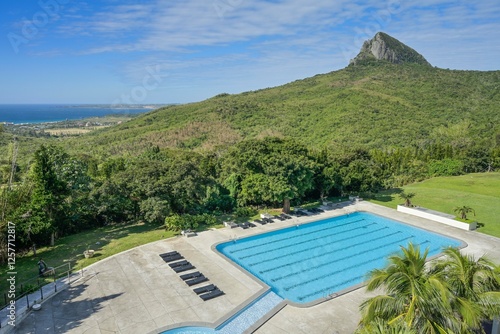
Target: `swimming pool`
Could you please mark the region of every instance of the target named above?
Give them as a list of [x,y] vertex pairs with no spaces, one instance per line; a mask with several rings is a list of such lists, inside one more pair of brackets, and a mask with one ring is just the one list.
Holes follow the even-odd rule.
[[242,334],[254,324],[265,316],[274,308],[284,300],[273,292],[269,290],[247,305],[241,310],[233,315],[214,329],[206,327],[192,326],[179,327],[162,332],[161,334]]
[[409,242],[419,245],[422,251],[429,247],[429,257],[439,254],[445,246],[459,247],[463,245],[460,241],[407,225],[390,219],[366,212],[356,212],[346,215],[322,220],[228,242],[217,245],[216,249],[237,264],[270,286],[273,291],[284,299],[300,304],[309,303],[328,296],[341,293],[357,286],[366,280],[366,274],[372,269],[385,267],[388,256],[399,251],[401,246],[407,246]]

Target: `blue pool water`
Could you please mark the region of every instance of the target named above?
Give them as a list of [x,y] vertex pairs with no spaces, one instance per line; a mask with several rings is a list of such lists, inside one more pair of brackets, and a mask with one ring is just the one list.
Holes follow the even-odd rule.
[[213,329],[204,327],[190,326],[184,326],[186,327],[181,327],[162,332],[161,334],[212,334],[217,332]]
[[438,255],[445,246],[460,247],[460,241],[420,229],[373,214],[361,212],[351,214],[275,231],[217,245],[217,250],[270,286],[281,297],[297,303],[308,303],[353,287],[364,282],[369,271],[373,269],[385,267],[388,256],[400,251],[400,246],[407,246],[409,242],[419,245],[422,251],[429,247],[429,256]]
[[176,328],[164,332],[161,334],[241,334],[243,333],[280,303],[284,300],[272,291],[268,291],[255,300],[238,312],[232,316],[215,329],[204,327],[189,326]]

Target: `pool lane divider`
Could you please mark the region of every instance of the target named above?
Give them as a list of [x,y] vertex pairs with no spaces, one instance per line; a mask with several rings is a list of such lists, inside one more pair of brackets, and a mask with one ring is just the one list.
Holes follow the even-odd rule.
[[[261,261],[249,264],[249,266],[252,266],[267,262],[286,257],[304,252],[304,250],[300,250],[271,258],[268,258]],[[293,244],[274,249],[272,250],[281,250],[287,248],[292,247],[309,242],[317,241],[316,237],[315,239],[309,239],[306,241]],[[356,235],[357,236],[364,236],[389,228],[387,227],[382,227],[382,228],[375,230],[370,231],[365,233]],[[352,239],[352,237],[348,237],[350,238],[346,238],[338,240],[334,240],[329,243],[329,245],[335,244],[341,242]],[[324,247],[326,247],[322,244],[311,247],[306,250],[308,251]],[[254,253],[252,255],[257,255],[269,253],[269,251],[264,252]],[[326,235],[323,237],[329,237],[335,235],[342,234],[337,232],[337,234],[333,233],[333,234]],[[354,229],[344,232],[349,232],[355,230],[364,228],[364,226],[359,228]],[[237,258],[240,260],[244,258],[252,257],[247,255],[247,257]],[[318,255],[321,256],[323,255]]]
[[[344,285],[348,283],[353,282],[356,280],[364,279],[364,275],[361,275],[341,282],[323,289],[301,296],[298,297],[299,300],[303,300],[309,297],[314,296],[318,294],[336,290],[337,287]],[[427,240],[419,244],[424,244],[430,242]],[[438,251],[439,249],[440,248],[436,248],[431,251]]]
[[[356,223],[362,221],[366,220],[365,219],[361,219],[359,220],[353,221],[340,225],[334,225],[330,227],[319,229],[321,230],[316,230],[309,232],[303,233],[285,238],[283,238],[266,242],[259,244],[246,247],[237,249],[238,250],[229,251],[230,254],[233,254],[242,251],[250,249],[253,249],[267,245],[272,244],[283,241],[302,237],[306,235],[314,234],[323,232],[330,229],[335,229]],[[378,224],[375,222],[371,223],[374,224]]]
[[[287,275],[271,279],[271,281],[275,282],[295,275],[304,273],[312,270],[313,269],[317,269],[326,266],[352,258],[370,252],[390,246],[394,245],[396,243],[407,240],[412,238],[414,236],[410,236],[397,241],[393,241],[377,247],[354,254],[352,256],[340,258],[341,259],[335,259],[331,261],[323,263],[319,265],[300,270],[301,271],[294,272]],[[365,263],[360,263],[355,265],[359,267],[359,264],[363,264]],[[303,283],[306,284],[310,281]],[[302,284],[297,284],[298,286]]]
[[[278,266],[264,270],[259,271],[261,274],[277,270],[286,267],[300,263],[307,259],[301,259],[296,261],[291,262]],[[364,241],[359,243],[350,245],[345,247],[335,249],[323,255],[319,255],[319,256],[315,255],[309,258],[308,259],[316,258],[320,256],[325,256],[329,255],[329,254],[348,249],[362,245],[366,244],[366,241]],[[370,240],[371,242],[373,241],[385,239],[385,238],[390,237],[403,232],[399,231],[398,231]],[[415,237],[412,235],[408,237],[404,239]],[[341,261],[342,260],[346,258],[342,258]],[[339,259],[335,260],[339,261]]]

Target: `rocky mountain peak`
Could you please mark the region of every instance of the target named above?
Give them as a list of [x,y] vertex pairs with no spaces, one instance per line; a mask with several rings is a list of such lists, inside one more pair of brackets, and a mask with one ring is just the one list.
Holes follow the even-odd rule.
[[382,32],[378,32],[372,39],[365,41],[358,55],[350,61],[350,64],[355,65],[369,59],[382,60],[397,64],[408,63],[415,63],[423,65],[432,66],[423,56],[413,49],[394,38]]

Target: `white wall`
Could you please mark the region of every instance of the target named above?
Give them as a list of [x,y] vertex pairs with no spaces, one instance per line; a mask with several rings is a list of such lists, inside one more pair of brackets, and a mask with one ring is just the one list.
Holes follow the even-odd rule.
[[493,321],[492,332],[490,333],[495,334],[500,334],[500,319],[496,319]]
[[397,211],[420,217],[438,222],[451,226],[466,230],[475,230],[477,226],[476,227],[476,222],[469,224],[461,222],[448,218],[432,214],[432,213],[421,211],[413,208],[407,207],[400,205],[397,206]]

